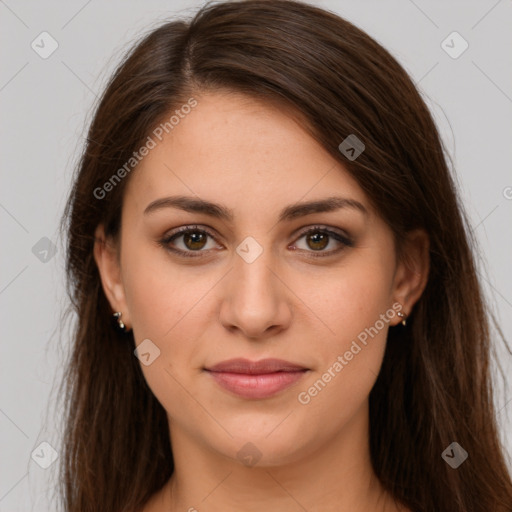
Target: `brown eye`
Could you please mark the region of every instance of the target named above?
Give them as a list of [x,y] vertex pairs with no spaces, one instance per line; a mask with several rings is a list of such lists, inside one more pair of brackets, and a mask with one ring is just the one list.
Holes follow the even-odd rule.
[[[301,234],[298,240],[304,239],[306,247],[296,247],[299,249],[307,253],[312,256],[329,256],[337,253],[348,247],[354,247],[354,242],[348,235],[336,232],[332,230],[320,227],[314,227]],[[329,250],[324,250],[329,246],[334,244],[334,247]]]
[[190,231],[190,232],[183,234],[183,242],[188,249],[193,250],[197,250],[202,249],[205,245],[207,240],[207,236],[205,233],[197,231]]
[[322,250],[328,245],[329,241],[329,235],[324,233],[316,232],[315,233],[306,235],[306,239],[309,247],[315,250]]
[[[203,256],[216,246],[215,242],[215,237],[208,231],[192,226],[186,226],[177,230],[163,238],[160,243],[165,249],[181,256],[190,257],[199,257]],[[210,241],[212,246],[207,246]]]

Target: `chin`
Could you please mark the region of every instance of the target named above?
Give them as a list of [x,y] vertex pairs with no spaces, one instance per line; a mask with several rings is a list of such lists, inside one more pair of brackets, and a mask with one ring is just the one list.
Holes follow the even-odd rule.
[[280,415],[278,419],[270,425],[268,418],[258,421],[258,417],[254,417],[250,428],[246,425],[226,425],[227,430],[232,434],[234,438],[225,437],[206,440],[215,449],[225,456],[250,467],[275,467],[294,463],[313,452],[320,439],[317,431],[317,436],[309,437],[304,428],[297,424],[292,425],[293,412],[287,419],[288,412]]

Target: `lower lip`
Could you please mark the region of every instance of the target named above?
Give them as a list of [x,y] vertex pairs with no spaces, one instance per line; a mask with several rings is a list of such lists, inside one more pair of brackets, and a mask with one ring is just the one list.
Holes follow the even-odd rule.
[[221,387],[243,398],[252,398],[256,399],[267,398],[276,394],[292,385],[302,378],[306,371],[281,372],[277,372],[268,374],[261,374],[255,375],[224,372],[217,372],[207,371]]

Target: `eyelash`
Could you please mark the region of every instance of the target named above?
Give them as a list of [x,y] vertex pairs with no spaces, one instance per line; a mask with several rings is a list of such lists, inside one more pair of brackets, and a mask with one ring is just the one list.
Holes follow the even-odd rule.
[[[196,226],[183,226],[160,240],[159,244],[165,249],[176,254],[181,257],[192,258],[203,257],[204,250],[190,251],[184,251],[180,249],[171,248],[169,244],[184,234],[197,232],[206,234],[216,241],[215,237],[209,230]],[[311,257],[326,257],[331,256],[340,252],[346,247],[354,247],[354,241],[346,236],[321,226],[314,226],[299,234],[297,241],[311,233],[321,233],[333,238],[344,246],[335,250],[325,251],[307,251]],[[303,249],[298,250],[303,251]]]

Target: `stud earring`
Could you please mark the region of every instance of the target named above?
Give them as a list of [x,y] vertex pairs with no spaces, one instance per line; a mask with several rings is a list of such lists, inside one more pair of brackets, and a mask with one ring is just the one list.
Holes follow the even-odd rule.
[[114,318],[117,323],[116,324],[119,331],[124,333],[125,331],[126,333],[126,327],[124,323],[121,318],[122,317],[122,313],[120,312],[115,312],[113,315]]
[[406,314],[400,311],[397,314],[402,320],[401,324],[405,327],[406,326],[406,322],[407,316]]

